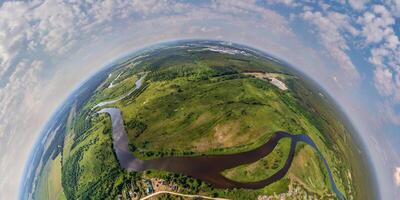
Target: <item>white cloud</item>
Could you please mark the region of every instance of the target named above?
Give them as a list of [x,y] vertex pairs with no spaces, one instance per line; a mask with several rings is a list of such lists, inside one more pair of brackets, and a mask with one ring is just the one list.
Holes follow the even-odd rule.
[[300,5],[301,4],[297,2],[292,0],[267,0],[267,3],[272,4],[283,4],[290,7],[295,7]]
[[394,30],[395,22],[396,24],[395,18],[391,12],[383,5],[373,5],[371,9],[362,16],[358,18],[357,22],[362,26],[362,30],[361,34],[365,39],[364,44],[370,46],[370,55],[369,60],[375,67],[374,73],[375,85],[380,94],[391,99],[395,103],[400,103],[400,82],[399,78],[400,74],[400,44],[399,39]]
[[[382,97],[388,99],[384,100],[387,104],[392,105],[392,110],[396,109],[393,106],[400,104],[400,40],[398,35],[394,30],[399,28],[396,22],[400,16],[400,1],[396,0],[391,0],[385,1],[380,4],[374,4],[370,6],[371,2],[368,0],[347,0],[348,5],[361,14],[349,12],[343,13],[335,12],[331,10],[331,5],[321,2],[315,3],[323,10],[319,11],[314,11],[305,6],[301,17],[315,26],[322,44],[330,55],[345,72],[338,72],[345,75],[345,80],[358,80],[360,77],[358,70],[354,65],[349,54],[349,43],[351,42],[355,50],[365,50],[370,53],[368,60],[372,65],[374,86]],[[388,122],[398,124],[395,117],[390,117]],[[344,6],[346,2],[345,0],[337,1]]]
[[147,14],[174,11],[176,4],[169,4],[163,1],[158,1],[151,4],[147,1],[104,1],[100,2],[82,1],[73,1],[69,3],[62,1],[43,1],[39,0],[26,2],[21,1],[0,3],[0,113],[0,163],[0,199],[16,199],[19,178],[21,174],[25,159],[38,132],[47,119],[54,108],[56,102],[48,102],[49,96],[58,96],[54,94],[48,94],[47,89],[52,85],[45,85],[51,82],[53,74],[58,71],[56,63],[67,56],[75,49],[80,47],[78,40],[93,40],[112,29],[114,24],[109,22],[118,22],[134,15],[147,16]]
[[[168,39],[188,33],[192,36],[198,36],[202,34],[212,32],[216,36],[221,29],[218,25],[203,24],[206,19],[212,23],[219,21],[230,27],[248,26],[247,30],[253,29],[268,30],[268,34],[274,34],[276,38],[283,36],[289,40],[294,36],[285,18],[271,10],[259,7],[253,1],[241,2],[213,1],[212,5],[194,7],[189,4],[166,1],[113,1],[109,0],[101,1],[44,1],[39,0],[31,2],[5,2],[0,5],[0,146],[0,152],[8,152],[0,155],[0,199],[15,199],[17,194],[19,180],[26,157],[39,130],[46,121],[55,107],[72,87],[64,82],[54,80],[53,75],[63,80],[65,69],[60,69],[59,62],[70,59],[69,55],[73,54],[81,49],[83,45],[102,42],[104,35],[120,37],[139,40],[147,38],[149,42],[156,42],[163,39]],[[79,70],[79,74],[69,73],[78,81],[85,76],[84,72],[99,66],[85,66],[75,65],[73,70]],[[249,38],[248,34],[253,32],[230,32],[231,33]],[[136,35],[120,35],[126,28]],[[253,42],[263,37],[252,37]],[[275,48],[285,48],[275,44]],[[161,31],[160,26],[165,27]],[[83,53],[89,54],[87,50]]]
[[400,15],[400,1],[398,0],[388,0],[384,1],[384,4],[389,8],[391,12],[394,16],[399,17]]
[[305,11],[301,16],[304,20],[308,21],[316,27],[318,32],[319,37],[323,45],[330,55],[338,64],[340,68],[344,70],[348,79],[353,81],[359,79],[359,74],[356,68],[352,62],[350,57],[346,53],[349,49],[346,39],[343,37],[342,32],[346,31],[354,35],[359,34],[357,29],[356,29],[351,25],[347,16],[336,12],[330,12],[326,15],[320,12]]
[[[206,32],[217,38],[225,39],[229,33],[236,36],[238,42],[245,41],[245,38],[251,38],[252,43],[282,52],[290,52],[290,46],[282,45],[296,37],[285,17],[272,10],[257,6],[256,1],[212,1],[212,5],[202,5],[195,7],[189,4],[155,0],[143,1],[108,0],[100,1],[38,1],[30,2],[5,2],[0,6],[0,152],[9,152],[0,158],[0,199],[11,199],[16,195],[19,177],[28,151],[36,134],[60,100],[52,92],[68,86],[50,79],[53,75],[64,76],[63,71],[56,68],[59,60],[80,49],[82,45],[101,41],[107,33],[115,33],[114,37],[128,37],[119,33],[131,33],[120,31],[125,29],[136,30],[130,39],[134,37],[152,42],[175,37],[172,36],[198,36],[203,37]],[[360,76],[348,54],[349,44],[343,33],[356,37],[362,36],[366,40],[365,45],[377,45],[371,53],[370,62],[379,67],[375,71],[376,86],[384,95],[399,96],[400,86],[399,68],[392,67],[400,63],[399,40],[393,30],[393,18],[383,6],[375,6],[357,20],[362,28],[359,30],[353,26],[349,16],[336,12],[313,12],[311,8],[305,8],[302,17],[317,28],[318,36],[323,46],[344,72],[349,80],[359,80]],[[310,53],[301,58],[305,64],[311,62],[320,68],[319,55]],[[393,122],[400,118],[395,112],[385,111]],[[298,6],[296,2],[288,0],[280,3],[293,7]],[[348,2],[357,9],[364,7],[354,2]],[[77,66],[76,70],[84,69],[88,72],[89,67]],[[330,5],[324,4],[325,11],[330,9]],[[215,22],[222,22],[227,27],[222,27]],[[254,32],[264,30],[263,35]],[[295,52],[300,55],[305,55],[305,52]],[[288,59],[294,55],[283,55]],[[226,29],[224,34],[220,34],[222,29]],[[344,77],[334,77],[337,81]],[[12,148],[16,144],[22,148]],[[47,100],[54,97],[52,103]],[[64,95],[71,88],[66,88]],[[240,29],[236,27],[246,27],[246,29]],[[376,42],[384,42],[379,46]],[[160,31],[159,26],[165,27]],[[85,75],[79,74],[80,79]],[[258,44],[258,40],[265,43]],[[280,42],[273,43],[274,39]]]
[[348,0],[348,2],[353,9],[358,10],[363,10],[365,8],[365,4],[368,3],[369,0]]
[[[391,132],[396,134],[400,125],[400,56],[399,33],[400,1],[396,0],[383,1],[379,3],[373,2],[347,0],[348,5],[352,6],[353,9],[344,8],[341,14],[346,16],[338,20],[333,20],[331,16],[332,11],[337,9],[333,6],[318,2],[320,12],[312,12],[304,10],[302,15],[303,19],[307,20],[317,27],[316,31],[324,46],[333,58],[335,56],[334,52],[342,52],[336,54],[336,61],[344,66],[350,66],[350,69],[355,66],[346,61],[351,61],[350,56],[357,58],[357,62],[366,55],[367,60],[371,65],[368,64],[357,66],[362,73],[362,84],[368,88],[371,81],[381,96],[370,101],[365,101],[369,94],[362,94],[366,96],[356,97],[361,103],[356,103],[361,105],[365,102],[368,107],[362,108],[362,113],[352,119],[356,121],[355,124],[368,145],[372,158],[376,161],[375,164],[382,199],[397,199],[400,193],[396,185],[400,187],[400,167],[397,166],[394,176],[395,184],[393,184],[393,163],[399,161],[397,144],[392,141],[396,141],[398,136],[388,134]],[[357,51],[354,55],[347,52],[347,46],[353,44],[352,48]],[[345,109],[352,117],[352,106]],[[371,116],[375,119],[370,122],[366,122],[367,116]],[[332,80],[336,82],[343,77],[338,76]],[[346,4],[345,0],[335,1],[342,4]],[[346,22],[345,26],[337,22]],[[390,146],[390,142],[395,143],[394,146]],[[369,72],[374,73],[371,77]],[[388,139],[389,143],[384,142]],[[309,2],[307,5],[313,4]],[[371,112],[369,115],[367,111]]]
[[394,180],[396,185],[400,187],[400,167],[396,167],[395,169],[394,176]]
[[380,68],[376,68],[375,73],[375,83],[378,90],[381,94],[388,96],[393,94],[395,89],[394,87],[395,85],[393,82],[393,74],[390,69],[386,68],[382,68],[378,67]]
[[366,38],[366,42],[367,44],[372,43],[378,43],[385,39],[387,37],[394,34],[394,32],[391,26],[395,23],[395,21],[391,14],[384,6],[380,5],[374,5],[372,8],[372,12],[367,12],[361,17],[359,17],[358,22],[359,23],[363,25],[362,30],[362,35]]

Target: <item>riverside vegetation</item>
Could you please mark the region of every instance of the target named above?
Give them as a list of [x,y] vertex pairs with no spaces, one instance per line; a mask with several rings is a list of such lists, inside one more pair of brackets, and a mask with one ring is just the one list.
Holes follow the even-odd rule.
[[[78,102],[70,109],[64,138],[58,147],[60,149],[46,165],[50,170],[42,170],[38,187],[42,188],[35,195],[40,199],[114,199],[125,191],[130,191],[142,197],[146,194],[142,181],[146,179],[158,178],[177,185],[182,193],[197,194],[236,199],[254,199],[263,195],[286,194],[294,188],[298,188],[298,195],[307,194],[322,198],[334,198],[326,170],[318,154],[311,148],[301,143],[297,145],[295,157],[290,169],[284,178],[264,188],[255,190],[245,189],[217,189],[205,182],[180,174],[154,170],[139,172],[128,172],[120,168],[112,146],[110,118],[104,114],[95,114],[101,107],[94,107],[100,102],[119,98],[131,90],[138,79],[144,76],[143,85],[128,96],[107,106],[119,108],[122,112],[132,154],[141,159],[150,159],[169,156],[188,156],[233,154],[254,149],[262,145],[277,131],[286,131],[294,134],[305,133],[312,138],[328,162],[339,190],[349,199],[357,194],[353,183],[349,150],[349,133],[329,99],[308,80],[299,73],[278,62],[250,51],[243,50],[232,53],[222,52],[229,47],[219,46],[212,50],[206,45],[183,46],[174,46],[164,49],[155,50],[138,59],[131,58],[115,66],[112,72],[87,99]],[[287,159],[290,146],[290,139],[282,139],[272,153],[256,162],[235,167],[222,172],[224,176],[235,181],[246,182],[257,181],[268,177],[281,168]],[[286,85],[288,89],[283,90],[270,83],[270,80],[251,75],[255,73],[272,73],[280,75],[276,78]]]

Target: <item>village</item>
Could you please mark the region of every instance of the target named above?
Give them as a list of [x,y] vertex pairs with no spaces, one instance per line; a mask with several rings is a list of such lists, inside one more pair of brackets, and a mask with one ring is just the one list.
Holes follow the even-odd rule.
[[[141,180],[136,183],[140,188],[136,188],[132,186],[135,184],[131,184],[131,186],[130,190],[123,191],[122,194],[118,195],[117,199],[120,200],[137,200],[145,196],[150,195],[156,192],[161,191],[180,192],[179,188],[176,184],[170,183],[162,179],[156,178],[151,178],[149,179],[145,179]],[[144,195],[139,193],[144,192]]]
[[292,182],[289,185],[288,190],[287,192],[278,194],[274,193],[273,195],[262,195],[258,196],[257,200],[290,200],[295,199],[293,200],[302,199],[312,200],[327,199],[336,199],[335,195],[329,192],[322,194],[318,194],[311,192],[307,191],[304,187],[304,186],[294,181],[290,181]]
[[[228,199],[222,198],[211,197],[204,194],[204,196],[200,195],[194,195],[186,194],[189,192],[183,188],[181,188],[175,183],[169,182],[165,180],[158,178],[148,178],[135,182],[141,188],[134,187],[132,182],[130,189],[122,192],[122,194],[119,194],[117,198],[119,200],[138,200],[155,199],[159,199],[161,194],[169,194],[181,199],[205,199],[222,200],[226,200]],[[257,200],[275,200],[298,199],[304,199],[315,200],[323,198],[324,199],[335,199],[334,194],[330,193],[324,194],[322,195],[308,192],[302,185],[293,181],[288,187],[288,191],[283,193],[277,194],[275,193],[271,195],[259,195]]]

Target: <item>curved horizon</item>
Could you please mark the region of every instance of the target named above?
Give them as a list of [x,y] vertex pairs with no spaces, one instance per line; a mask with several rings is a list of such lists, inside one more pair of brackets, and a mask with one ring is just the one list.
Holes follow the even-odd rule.
[[382,2],[354,1],[309,3],[288,1],[282,2],[273,0],[263,1],[209,1],[199,2],[191,1],[145,2],[135,1],[103,2],[96,5],[86,2],[55,2],[40,0],[33,2],[0,2],[0,113],[0,195],[0,199],[15,199],[19,197],[24,178],[28,171],[27,167],[46,132],[46,127],[51,126],[51,121],[80,87],[92,77],[128,56],[159,45],[188,40],[208,40],[239,44],[265,53],[304,74],[330,97],[346,118],[361,146],[360,152],[370,163],[379,199],[395,199],[400,197],[400,134],[400,71],[398,67],[400,51],[400,3],[392,1]]
[[[94,79],[99,75],[104,74],[108,74],[111,69],[118,64],[142,54],[147,51],[153,49],[161,49],[164,47],[168,47],[176,45],[185,44],[192,42],[209,42],[223,44],[227,43],[227,41],[207,39],[178,39],[156,43],[132,52],[126,53],[114,59],[107,64],[99,68],[99,70],[89,76],[80,83],[63,101],[57,108],[50,119],[56,118],[55,116],[60,115],[64,107],[68,107],[72,102],[76,96],[76,93],[87,83]],[[231,41],[229,45],[233,47],[237,46],[248,49],[269,59],[274,59],[285,66],[304,76],[301,77],[313,82],[311,83],[319,88],[323,92],[325,97],[328,97],[331,102],[341,115],[346,125],[351,130],[351,133],[356,135],[351,135],[352,138],[355,139],[355,143],[362,151],[366,151],[368,154],[368,150],[358,131],[354,129],[354,128],[348,117],[344,112],[342,107],[335,101],[334,97],[313,79],[285,61],[275,57],[268,53],[247,45],[235,43]],[[32,148],[31,154],[24,168],[24,174],[20,182],[19,199],[23,199],[25,183],[30,181],[26,179],[29,172],[30,161],[35,158],[34,155],[39,152],[36,149],[40,147],[40,142],[45,140],[50,132],[50,128],[54,121],[50,120],[42,127],[41,135],[37,137],[37,140]],[[371,172],[369,174],[372,181],[377,179],[375,170],[375,166],[371,161],[370,155],[362,157],[363,162],[370,163],[367,167]],[[379,188],[373,183],[370,184],[374,186],[370,189],[376,190],[371,194],[380,195]],[[322,155],[317,148],[313,146],[318,152]],[[329,169],[329,167],[325,160],[325,164]],[[333,181],[332,176],[330,181]]]

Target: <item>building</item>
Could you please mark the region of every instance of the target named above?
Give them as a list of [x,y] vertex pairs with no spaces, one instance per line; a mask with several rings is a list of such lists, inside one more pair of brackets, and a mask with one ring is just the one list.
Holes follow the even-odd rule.
[[152,184],[150,180],[145,180],[146,186],[147,186],[146,191],[146,193],[150,194],[154,192],[154,190]]

